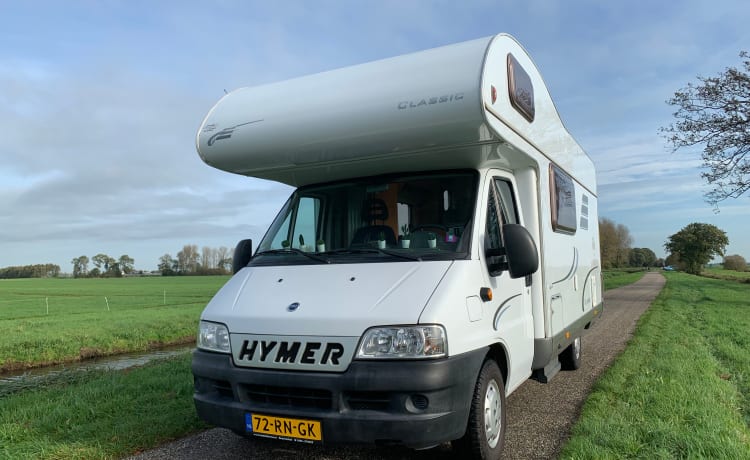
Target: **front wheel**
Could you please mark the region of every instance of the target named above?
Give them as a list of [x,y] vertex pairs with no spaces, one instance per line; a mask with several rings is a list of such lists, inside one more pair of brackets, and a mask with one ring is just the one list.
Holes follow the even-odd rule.
[[505,394],[503,377],[495,361],[487,360],[483,365],[475,386],[466,433],[463,438],[453,442],[453,448],[462,452],[461,458],[469,458],[485,460],[499,459],[503,448],[505,428]]

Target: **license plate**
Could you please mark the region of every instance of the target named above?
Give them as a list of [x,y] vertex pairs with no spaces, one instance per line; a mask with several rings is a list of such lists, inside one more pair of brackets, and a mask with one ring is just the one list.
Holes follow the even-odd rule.
[[310,443],[322,441],[322,426],[320,421],[302,419],[278,417],[274,416],[259,414],[245,413],[246,431],[255,435],[273,438],[293,440],[300,442]]

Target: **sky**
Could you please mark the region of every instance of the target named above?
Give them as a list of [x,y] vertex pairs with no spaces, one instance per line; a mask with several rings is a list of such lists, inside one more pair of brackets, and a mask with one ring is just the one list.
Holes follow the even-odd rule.
[[64,272],[72,272],[71,259],[103,253],[118,258],[125,253],[135,260],[135,269],[154,270],[165,252],[175,257],[185,244],[230,248],[246,237],[258,242],[292,189],[282,184],[222,172],[203,164],[195,150],[195,134],[204,116],[225,92],[506,32],[519,39],[539,68],[566,127],[593,160],[598,171],[599,215],[628,226],[635,247],[649,247],[660,257],[666,256],[663,246],[669,237],[691,222],[711,223],[728,233],[727,254],[739,254],[750,260],[750,196],[720,203],[718,212],[702,198],[707,187],[701,178],[700,148],[672,152],[657,130],[673,121],[674,108],[664,102],[686,84],[741,64],[738,52],[750,49],[750,1],[734,1],[428,1],[92,1],[0,1],[0,152],[0,267],[46,263],[57,263]]

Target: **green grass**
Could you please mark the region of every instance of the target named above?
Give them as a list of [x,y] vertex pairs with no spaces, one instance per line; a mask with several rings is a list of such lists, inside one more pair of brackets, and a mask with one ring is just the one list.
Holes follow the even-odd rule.
[[605,270],[602,272],[604,287],[605,290],[612,289],[633,283],[641,279],[646,272],[640,269],[636,270],[628,269],[613,269],[609,270]]
[[667,273],[668,282],[661,294],[640,320],[635,336],[624,352],[596,384],[560,458],[590,459],[623,458],[709,458],[750,459],[750,290],[750,286],[730,281],[715,280],[678,273]]
[[704,268],[702,274],[706,276],[714,278],[723,279],[738,280],[746,282],[750,282],[750,271],[741,271],[728,270],[721,268]]
[[[667,272],[668,284],[641,321],[629,347],[597,383],[563,452],[561,458],[750,458],[750,285]],[[0,391],[0,458],[89,459],[122,457],[207,427],[194,413],[189,354],[125,371],[73,371],[44,379],[36,388]],[[106,280],[48,280],[0,282],[0,330],[7,331],[0,339],[0,360],[10,350],[17,351],[33,342],[16,342],[14,347],[2,348],[20,332],[7,327],[20,327],[27,321],[30,328],[46,325],[36,338],[44,347],[51,343],[91,346],[93,338],[141,345],[170,336],[170,324],[184,317],[188,334],[194,334],[199,312],[216,289],[227,279],[173,278]],[[43,314],[14,311],[10,299],[67,297],[68,302],[59,301],[64,313]],[[643,273],[605,273],[605,287],[635,282]],[[120,303],[110,303],[110,311],[74,300],[110,295]],[[163,303],[163,289],[168,289],[166,307]],[[161,293],[162,303],[152,300]],[[117,319],[119,326],[108,328]]]
[[0,396],[0,459],[93,459],[122,457],[208,427],[196,415],[192,400],[193,388],[189,353],[179,357],[124,371],[103,371],[73,372],[48,379],[36,389]]
[[73,361],[89,357],[144,350],[164,345],[192,341],[195,335],[200,313],[215,292],[228,280],[227,276],[213,277],[173,277],[98,279],[38,279],[0,280],[0,356],[0,370],[30,367],[48,364]]

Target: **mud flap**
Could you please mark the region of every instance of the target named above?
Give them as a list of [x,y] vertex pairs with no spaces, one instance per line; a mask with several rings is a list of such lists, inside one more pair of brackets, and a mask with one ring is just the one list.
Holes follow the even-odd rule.
[[561,364],[557,355],[553,355],[552,359],[544,366],[544,368],[535,370],[533,374],[532,373],[532,378],[542,383],[548,383],[561,369]]

